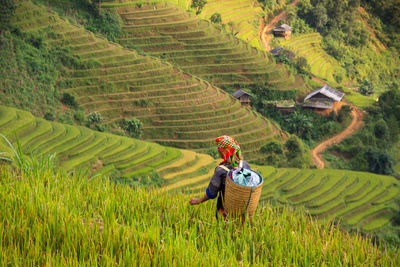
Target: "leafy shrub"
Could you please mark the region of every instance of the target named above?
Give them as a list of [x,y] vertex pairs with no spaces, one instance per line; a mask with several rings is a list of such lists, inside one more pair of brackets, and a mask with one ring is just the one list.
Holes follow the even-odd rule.
[[134,138],[140,138],[142,134],[142,130],[143,124],[139,119],[134,118],[127,120],[125,119],[123,122],[123,129],[127,131],[130,136]]
[[78,107],[78,103],[76,101],[74,96],[70,94],[65,92],[66,93],[63,93],[61,100],[62,103],[68,106],[73,108],[77,108]]
[[262,153],[268,154],[272,153],[273,154],[283,154],[283,149],[282,144],[276,141],[271,141],[261,147],[261,149],[260,149]]
[[44,115],[44,117],[46,120],[53,121],[55,120],[55,117],[53,113],[46,112]]
[[192,0],[191,7],[192,8],[194,8],[196,12],[196,15],[199,15],[201,12],[203,8],[207,3],[207,1],[205,0]]
[[222,22],[222,18],[220,13],[215,13],[210,17],[210,21],[213,23],[217,24],[221,24]]
[[368,79],[364,79],[361,83],[360,87],[359,88],[359,92],[363,95],[370,95],[374,93],[374,89],[372,84]]
[[93,112],[88,115],[88,120],[89,124],[95,124],[101,122],[103,119],[100,113],[96,112]]

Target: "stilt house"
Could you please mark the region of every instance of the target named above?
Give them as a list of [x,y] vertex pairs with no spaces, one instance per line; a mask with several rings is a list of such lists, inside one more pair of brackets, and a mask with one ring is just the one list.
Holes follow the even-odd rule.
[[283,24],[278,27],[276,27],[273,31],[274,36],[277,37],[284,37],[286,39],[290,39],[291,35],[292,27],[286,24]]
[[319,89],[314,91],[307,96],[305,97],[304,102],[302,106],[319,110],[330,109],[332,109],[335,102],[340,102],[345,94],[341,92],[335,90],[329,86],[325,84],[324,86]]
[[239,99],[240,102],[242,106],[245,106],[250,107],[250,96],[252,95],[244,91],[239,89],[240,90],[238,90],[232,94],[235,98]]

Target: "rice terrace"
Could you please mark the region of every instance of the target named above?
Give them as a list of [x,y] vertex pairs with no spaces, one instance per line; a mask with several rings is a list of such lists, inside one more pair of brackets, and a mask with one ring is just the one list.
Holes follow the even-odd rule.
[[97,266],[316,266],[400,266],[400,36],[400,4],[394,0],[298,0],[53,0],[0,0],[0,201],[0,266]]

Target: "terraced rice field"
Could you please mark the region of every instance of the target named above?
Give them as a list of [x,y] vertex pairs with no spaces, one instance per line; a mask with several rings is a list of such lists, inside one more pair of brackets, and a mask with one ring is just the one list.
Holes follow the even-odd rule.
[[234,23],[234,28],[238,34],[236,36],[246,41],[256,48],[262,49],[257,32],[258,31],[259,19],[262,15],[262,8],[258,5],[257,1],[247,0],[209,0],[203,9],[200,15],[201,18],[209,19],[215,13],[221,14],[223,24]]
[[[15,136],[19,140],[25,154],[32,154],[37,157],[42,155],[55,153],[57,162],[64,168],[68,170],[80,170],[91,175],[102,174],[119,177],[128,183],[133,179],[153,179],[154,172],[158,173],[165,181],[162,191],[183,190],[192,194],[203,194],[218,162],[209,156],[191,151],[162,146],[157,144],[95,131],[86,128],[56,123],[33,117],[30,113],[12,108],[0,106],[0,133],[6,135],[15,145]],[[304,206],[310,214],[323,221],[339,218],[343,223],[352,227],[370,231],[386,226],[398,209],[393,201],[399,197],[399,183],[395,178],[367,173],[338,170],[320,170],[282,169],[254,165],[253,168],[260,172],[265,178],[261,200],[297,207]],[[7,147],[2,139],[0,143],[0,151],[6,151]]]
[[121,45],[143,51],[147,54],[161,58],[180,68],[184,71],[202,78],[217,86],[223,87],[231,87],[236,84],[246,85],[250,88],[260,83],[268,82],[271,88],[280,90],[291,89],[306,90],[304,82],[291,75],[285,67],[275,64],[274,60],[266,53],[251,46],[230,34],[223,31],[208,21],[202,20],[180,8],[170,3],[162,3],[158,4],[137,6],[133,5],[120,7],[116,9],[123,21],[124,36],[118,40]]
[[[17,137],[26,155],[31,154],[38,157],[48,154],[55,154],[57,162],[67,170],[79,170],[93,175],[102,174],[120,177],[128,180],[135,177],[144,177],[157,171],[168,180],[176,180],[175,176],[185,175],[189,177],[205,170],[212,170],[216,164],[215,160],[207,155],[185,150],[162,146],[158,144],[91,130],[85,127],[79,127],[47,121],[40,118],[35,118],[31,113],[8,107],[0,106],[0,132],[15,143]],[[1,151],[9,150],[2,139],[0,145]],[[192,159],[190,164],[180,164],[188,159]]]
[[334,76],[335,73],[345,73],[345,71],[333,57],[329,55],[322,49],[320,45],[322,40],[322,36],[318,33],[312,33],[308,34],[303,34],[293,37],[289,40],[280,39],[280,45],[287,48],[292,51],[295,52],[296,56],[301,56],[306,58],[311,68],[311,73],[315,76],[326,81],[331,83],[336,84],[337,82]]
[[[261,146],[272,139],[282,140],[280,130],[273,124],[247,108],[241,107],[239,102],[231,96],[208,82],[185,73],[169,64],[152,57],[138,55],[135,51],[129,50],[98,37],[80,27],[72,25],[41,7],[34,5],[29,2],[25,1],[19,3],[14,22],[24,31],[35,31],[42,30],[42,36],[49,44],[67,48],[84,63],[79,69],[71,70],[58,83],[58,90],[74,95],[79,104],[89,113],[95,111],[100,112],[104,119],[103,123],[116,128],[121,119],[136,117],[144,123],[144,139],[181,148],[187,148],[205,151],[214,145],[215,137],[224,134],[232,135],[242,144],[244,153],[252,160],[262,156],[257,152]],[[164,6],[170,10],[177,9]],[[160,22],[160,30],[164,25]],[[178,12],[178,17],[183,12]]]

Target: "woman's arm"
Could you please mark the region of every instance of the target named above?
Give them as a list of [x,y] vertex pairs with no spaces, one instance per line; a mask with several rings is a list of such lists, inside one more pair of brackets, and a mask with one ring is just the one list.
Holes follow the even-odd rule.
[[206,193],[205,195],[204,193],[203,197],[199,198],[193,198],[189,200],[191,201],[189,201],[191,205],[197,205],[210,199],[209,198]]

